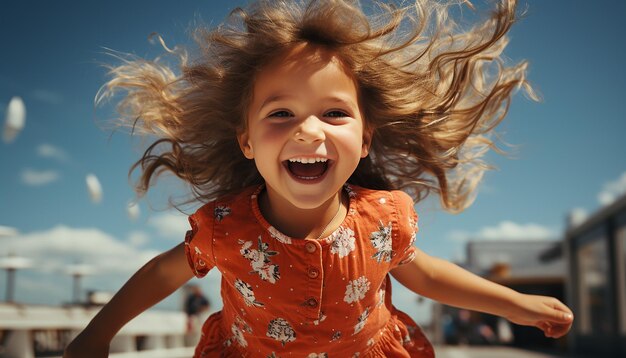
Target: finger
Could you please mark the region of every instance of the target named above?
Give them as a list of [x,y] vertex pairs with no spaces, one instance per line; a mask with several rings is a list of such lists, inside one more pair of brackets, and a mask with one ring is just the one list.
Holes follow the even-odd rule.
[[550,337],[555,338],[559,338],[563,336],[568,333],[571,327],[571,325],[567,324],[565,325],[558,325],[551,327],[550,333],[551,333]]
[[571,323],[573,320],[573,315],[570,313],[557,310],[555,310],[552,315],[552,320],[558,323],[564,324]]
[[544,335],[548,336],[550,331],[551,331],[551,324],[545,321],[539,321],[536,326],[544,332]]
[[550,323],[551,322],[543,321],[545,322],[540,322],[538,326],[544,333],[545,337],[552,338],[556,338],[563,334],[559,333],[563,330],[561,328]]
[[573,320],[573,315],[570,309],[565,305],[558,300],[555,299],[550,305],[553,311],[549,313],[550,318],[554,321],[560,323],[571,323]]

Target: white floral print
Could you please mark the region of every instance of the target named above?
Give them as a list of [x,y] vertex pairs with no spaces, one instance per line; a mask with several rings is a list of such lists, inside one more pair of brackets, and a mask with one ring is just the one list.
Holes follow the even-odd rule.
[[237,316],[235,320],[231,327],[231,332],[234,334],[224,342],[224,346],[231,346],[234,341],[243,347],[247,347],[248,345],[247,341],[246,341],[244,336],[244,332],[248,333],[252,333],[252,329],[244,320]]
[[410,215],[408,219],[409,219],[409,227],[411,230],[411,237],[409,245],[409,247],[413,245],[416,239],[417,234],[419,230],[418,224],[416,219],[414,216]]
[[328,317],[323,313],[325,312],[320,312],[319,317],[317,320],[314,320],[314,325],[320,325],[318,324],[322,322]]
[[378,292],[378,302],[376,303],[376,307],[379,307],[384,304],[385,296],[385,291],[382,287]]
[[271,338],[280,341],[283,346],[289,342],[295,341],[296,337],[296,333],[292,327],[289,322],[282,318],[276,318],[269,322],[268,329],[266,335]]
[[401,260],[398,265],[403,265],[408,263],[412,261],[415,257],[415,251],[412,251]]
[[330,238],[332,242],[330,248],[330,252],[334,254],[338,254],[339,258],[342,258],[346,256],[351,252],[355,250],[355,241],[354,232],[349,228],[339,227],[339,229],[334,232]]
[[232,336],[233,341],[236,341],[239,345],[243,347],[247,347],[248,344],[243,335],[243,333],[234,323],[231,327],[231,331],[233,334],[233,338]]
[[418,230],[417,217],[411,214],[408,218],[408,223],[410,231],[410,239],[402,254],[403,256],[398,265],[403,265],[408,263],[412,261],[415,257],[415,250],[410,251],[416,239],[417,234]]
[[263,243],[259,235],[257,249],[252,249],[253,241],[245,241],[239,240],[238,243],[243,246],[240,250],[241,255],[245,258],[249,260],[253,271],[249,272],[258,274],[260,278],[273,284],[280,278],[279,266],[271,263],[270,257],[278,254],[278,252],[268,250],[269,246],[267,243]]
[[[197,266],[203,267],[207,265],[206,264],[205,261],[200,258],[198,258],[197,262]],[[200,249],[196,246],[194,246],[194,250],[197,255],[203,255]]]
[[405,345],[409,345],[411,342],[411,338],[409,334],[408,333],[403,337],[403,341],[402,344]]
[[354,327],[354,331],[353,335],[357,334],[358,333],[363,329],[368,318],[370,313],[370,309],[368,306],[357,319],[357,323]]
[[370,283],[364,275],[358,278],[349,282],[346,288],[344,300],[345,302],[350,303],[358,301],[364,298],[366,293],[370,290]]
[[249,306],[263,307],[264,305],[263,303],[256,300],[252,287],[248,284],[240,279],[236,279],[234,285],[237,290],[243,298],[246,305]]
[[225,206],[216,206],[214,210],[214,216],[217,220],[221,222],[225,216],[229,215],[231,213],[231,209],[229,207]]
[[[197,275],[205,269],[206,265],[205,261],[201,258],[199,257],[194,260],[193,264],[195,273]],[[201,256],[202,254],[201,250],[197,247],[198,246],[193,245],[193,249],[196,255],[197,256]],[[190,244],[186,242],[185,245],[190,246],[192,246]]]
[[357,194],[354,190],[349,184],[345,184],[344,187],[344,189],[347,193],[350,198],[353,198],[357,196]]
[[394,254],[392,248],[392,225],[390,221],[386,226],[381,222],[379,220],[379,230],[371,233],[370,237],[371,243],[377,251],[372,257],[376,259],[378,263],[381,263],[382,261],[389,262]]
[[272,226],[271,225],[268,229],[268,230],[271,236],[280,242],[284,244],[290,244],[292,243],[291,238],[285,235],[276,229]]
[[306,357],[309,358],[328,358],[328,354],[326,353],[311,353]]

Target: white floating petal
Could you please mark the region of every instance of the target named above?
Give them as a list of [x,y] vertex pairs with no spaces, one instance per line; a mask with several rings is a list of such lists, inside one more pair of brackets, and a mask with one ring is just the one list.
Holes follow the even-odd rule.
[[127,211],[128,217],[132,220],[136,220],[140,215],[140,210],[139,205],[135,202],[130,202],[127,207]]
[[13,97],[10,101],[7,108],[6,115],[5,124],[3,134],[3,141],[6,143],[11,143],[23,128],[25,123],[26,113],[25,105],[20,97]]
[[94,174],[88,174],[86,177],[86,182],[88,190],[91,200],[95,203],[99,203],[102,199],[102,187],[99,180],[98,179]]

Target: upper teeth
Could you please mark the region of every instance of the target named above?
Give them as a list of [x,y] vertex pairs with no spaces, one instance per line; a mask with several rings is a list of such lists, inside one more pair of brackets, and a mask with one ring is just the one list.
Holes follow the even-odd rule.
[[291,162],[310,163],[321,162],[325,162],[329,159],[325,158],[292,158],[288,160]]

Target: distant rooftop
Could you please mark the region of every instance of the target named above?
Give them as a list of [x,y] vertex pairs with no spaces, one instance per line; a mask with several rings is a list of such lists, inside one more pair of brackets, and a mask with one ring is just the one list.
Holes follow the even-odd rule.
[[[585,220],[579,224],[572,226],[567,229],[566,237],[569,238],[576,236],[578,236],[586,231],[595,227],[600,223],[606,221],[610,217],[621,211],[626,211],[626,193],[608,205],[601,208],[591,215]],[[620,215],[626,216],[626,214],[622,214]]]
[[526,281],[561,281],[564,277],[566,266],[562,256],[554,257],[547,254],[561,247],[562,242],[555,240],[481,240],[477,241],[470,241],[467,245],[467,256],[466,267],[471,271],[482,276],[496,277],[503,281],[519,282]]

